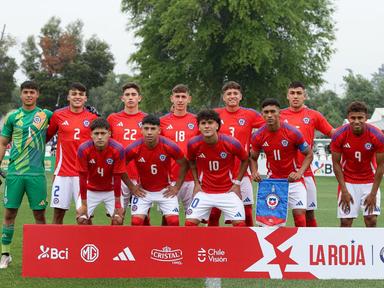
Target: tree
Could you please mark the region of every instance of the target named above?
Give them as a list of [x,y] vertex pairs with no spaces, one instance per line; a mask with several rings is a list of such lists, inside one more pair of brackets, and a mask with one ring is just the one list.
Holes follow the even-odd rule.
[[138,51],[131,56],[130,61],[136,64],[139,73],[138,78],[145,94],[149,96],[143,100],[147,110],[160,110],[169,106],[168,97],[171,87],[178,83],[188,83],[194,97],[193,106],[218,106],[220,99],[220,90],[224,80],[234,80],[240,82],[244,89],[244,105],[257,106],[260,101],[266,97],[284,97],[287,85],[293,80],[300,80],[309,85],[318,85],[322,83],[321,75],[325,70],[332,51],[331,45],[334,39],[333,24],[331,17],[333,10],[328,0],[309,1],[251,0],[246,1],[224,0],[177,0],[173,1],[161,0],[122,0],[122,11],[131,15],[132,25],[141,40]]
[[0,35],[1,36],[0,41],[0,97],[1,101],[0,108],[0,115],[4,114],[12,108],[12,92],[16,86],[14,75],[18,67],[14,58],[8,56],[8,51],[15,43],[14,39],[9,36]]
[[99,40],[95,35],[84,41],[82,33],[83,24],[80,20],[70,23],[64,30],[61,26],[61,20],[53,16],[42,28],[39,37],[39,41],[37,46],[34,36],[29,36],[22,46],[22,54],[24,59],[21,65],[25,74],[31,79],[33,79],[40,83],[42,96],[39,102],[40,106],[52,109],[63,104],[69,84],[73,82],[82,82],[89,89],[103,85],[107,78],[108,73],[112,72],[114,65],[114,59],[106,42]]

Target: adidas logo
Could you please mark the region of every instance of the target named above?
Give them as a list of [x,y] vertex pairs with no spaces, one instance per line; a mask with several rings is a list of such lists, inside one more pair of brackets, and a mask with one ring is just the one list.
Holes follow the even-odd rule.
[[296,203],[296,206],[303,206],[303,205],[302,201],[300,201]]
[[248,196],[244,201],[245,202],[251,202],[251,201]]
[[309,206],[309,207],[313,208],[317,206],[316,205],[313,201]]
[[115,126],[122,127],[123,127],[123,123],[121,121]]
[[381,211],[380,207],[375,207],[374,212],[381,212]]
[[69,122],[66,120],[61,124],[64,126],[69,126]]
[[93,159],[92,159],[88,162],[91,164],[96,164],[95,160]]
[[179,210],[180,209],[176,208],[171,211],[173,212],[179,212]]
[[235,218],[240,217],[241,219],[242,216],[240,212],[237,213],[237,215],[236,213],[234,217],[237,217]]
[[142,156],[138,161],[138,162],[145,163],[146,162],[144,158]]
[[199,158],[206,158],[204,154],[205,153],[201,153],[198,157]]
[[170,123],[169,127],[168,125],[166,129],[168,130],[173,129],[173,127]]
[[351,148],[350,144],[348,143],[347,143],[342,147],[347,148]]
[[135,261],[135,258],[132,253],[129,247],[125,247],[123,251],[121,251],[118,255],[113,258],[113,261]]
[[263,142],[265,143],[261,146],[265,147],[269,147],[269,144],[267,142]]

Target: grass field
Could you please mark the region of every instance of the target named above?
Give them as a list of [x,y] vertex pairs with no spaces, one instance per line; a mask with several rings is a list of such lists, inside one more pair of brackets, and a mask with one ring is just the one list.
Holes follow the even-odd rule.
[[[87,286],[92,287],[104,287],[108,286],[117,287],[204,287],[205,279],[129,279],[57,279],[35,278],[33,279],[21,277],[22,228],[22,224],[34,222],[31,211],[25,198],[16,220],[14,240],[12,246],[13,261],[9,268],[5,270],[0,270],[0,288],[17,287],[36,287],[40,288],[47,287],[83,287]],[[222,287],[325,287],[329,288],[334,287],[356,286],[361,287],[383,287],[383,281],[364,280],[356,281],[328,280],[302,281],[298,281],[254,279],[222,279]],[[339,223],[336,217],[336,188],[337,184],[335,178],[331,177],[317,177],[319,208],[316,213],[319,226],[326,227],[337,227]],[[100,206],[96,212],[94,223],[102,225],[110,223],[104,215],[104,211]],[[152,209],[151,219],[152,225],[159,225],[161,220],[156,209]],[[74,224],[74,211],[72,208],[67,214],[65,221],[66,224]],[[364,226],[361,216],[354,223],[355,228]],[[50,224],[52,217],[52,209],[47,208],[47,220]],[[378,218],[378,226],[383,227],[382,216]],[[292,227],[292,216],[288,221],[288,225]],[[3,215],[3,205],[1,205],[0,210],[1,215]],[[48,175],[49,184],[52,176]],[[126,223],[130,223],[130,219],[126,219]],[[3,185],[0,190],[3,194]]]

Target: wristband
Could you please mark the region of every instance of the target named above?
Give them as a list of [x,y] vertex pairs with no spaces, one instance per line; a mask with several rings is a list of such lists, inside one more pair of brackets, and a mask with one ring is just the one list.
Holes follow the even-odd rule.
[[239,180],[232,180],[233,184],[235,185],[239,185],[240,186],[241,185],[241,181]]

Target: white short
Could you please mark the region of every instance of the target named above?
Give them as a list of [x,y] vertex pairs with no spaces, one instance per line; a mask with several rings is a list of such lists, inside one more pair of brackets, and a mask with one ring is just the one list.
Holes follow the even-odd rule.
[[243,201],[233,192],[213,194],[202,192],[198,192],[193,199],[188,209],[186,214],[186,218],[189,219],[207,220],[209,217],[212,208],[215,207],[222,211],[226,220],[245,220],[245,214]]
[[[121,185],[121,197],[123,200],[123,205],[122,207],[126,209],[129,205],[131,200],[131,192],[125,183],[122,180]],[[133,184],[136,185],[137,183],[137,181],[133,179],[130,179]]]
[[288,207],[294,209],[306,209],[307,205],[307,192],[305,187],[303,183],[301,182],[291,182],[293,183],[289,183],[288,194]]
[[167,190],[163,189],[164,190],[154,192],[145,190],[142,190],[146,192],[146,196],[142,197],[132,196],[131,207],[131,215],[147,215],[149,209],[152,205],[155,201],[158,205],[163,215],[179,215],[179,211],[178,198],[176,197],[168,198],[164,197],[163,193]]
[[66,210],[70,209],[71,202],[73,198],[77,210],[81,205],[81,200],[79,186],[79,176],[55,176],[52,186],[51,197],[51,207],[56,208],[64,209]]
[[241,182],[240,188],[243,202],[243,205],[250,205],[254,204],[254,197],[252,184],[250,179],[248,176],[244,176]]
[[[343,212],[340,206],[338,206],[337,218],[354,218],[358,217],[359,209],[363,211],[363,216],[372,215],[380,215],[380,204],[381,194],[379,188],[376,197],[376,203],[377,207],[374,210],[372,214],[368,214],[368,213],[365,209],[364,201],[371,191],[373,183],[365,184],[358,184],[346,183],[347,190],[352,196],[354,203],[350,203],[350,212],[347,214]],[[338,199],[339,204],[341,194],[339,192]]]
[[[114,191],[92,191],[88,190],[87,193],[87,206],[88,210],[87,212],[89,217],[93,216],[94,211],[96,208],[100,203],[104,203],[105,204],[105,208],[110,216],[114,214],[115,206],[115,200]],[[122,202],[122,198],[120,198],[121,200],[121,204],[123,204]]]
[[[192,196],[194,187],[194,181],[184,181],[177,195],[179,201],[183,203],[184,209],[186,211],[190,204],[192,200]],[[172,182],[171,185],[175,186],[176,182]]]
[[306,176],[305,178],[304,176],[305,187],[307,191],[307,205],[306,210],[317,210],[317,189],[316,184],[314,178],[314,176]]

